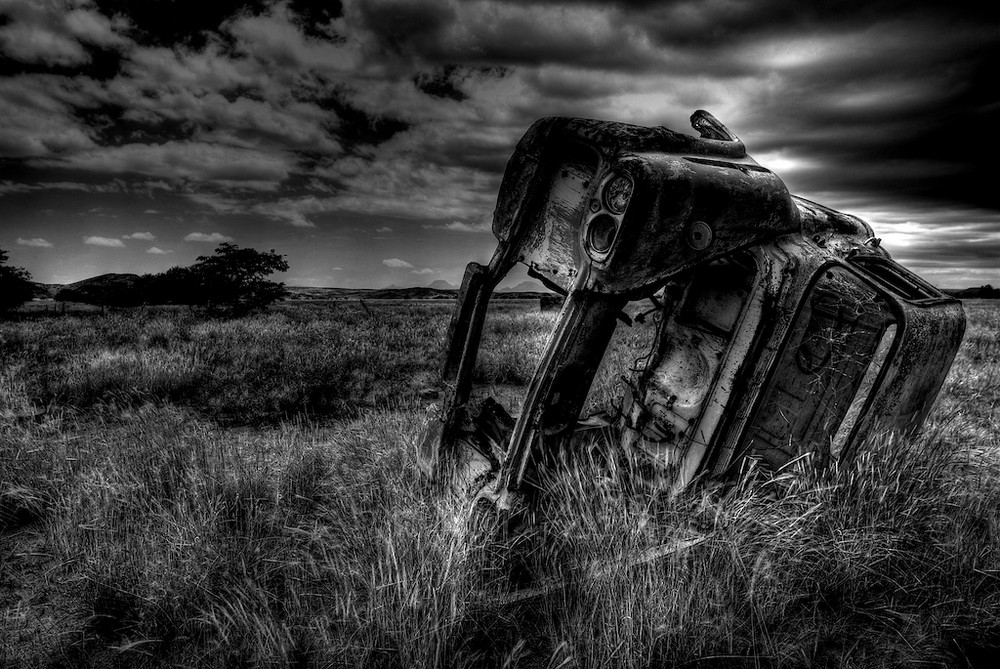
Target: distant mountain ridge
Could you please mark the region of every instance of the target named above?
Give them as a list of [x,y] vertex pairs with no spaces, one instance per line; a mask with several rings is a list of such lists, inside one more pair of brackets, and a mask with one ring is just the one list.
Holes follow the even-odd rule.
[[[551,292],[540,283],[536,281],[526,280],[512,286],[497,289],[497,292],[510,293],[546,293]],[[424,288],[436,290],[446,290],[455,291],[460,289],[460,286],[451,283],[441,278],[430,283]],[[413,290],[421,288],[416,286],[407,287],[391,284],[380,290]]]
[[962,289],[952,289],[943,290],[941,291],[960,299],[1000,299],[1000,288],[995,288],[988,284],[987,285]]
[[[456,300],[458,293],[457,289],[442,289],[427,287],[364,289],[366,288],[337,288],[297,287],[288,287],[289,295],[287,299],[304,301],[315,300],[406,300],[410,299],[433,300]],[[495,299],[537,299],[545,295],[553,295],[549,292],[512,292],[508,290],[495,293]]]
[[[147,301],[142,294],[142,277],[136,274],[122,273],[107,273],[68,284],[44,284],[35,282],[35,299],[55,299],[59,301],[99,304],[141,304]],[[348,288],[288,286],[289,300],[323,300],[392,299],[396,300],[419,299],[455,299],[459,288],[444,280],[437,280],[424,287],[402,287],[394,285],[383,288]],[[536,282],[524,281],[514,286],[498,290],[494,296],[501,299],[532,299],[552,293]]]
[[[54,299],[62,301],[98,303],[113,303],[115,297],[128,296],[127,302],[137,304],[145,302],[140,292],[140,275],[127,273],[107,273],[68,284],[50,284],[35,282],[35,299]],[[424,287],[402,287],[394,285],[383,288],[348,288],[287,286],[290,300],[425,299],[455,299],[458,288],[444,280],[437,280]],[[496,291],[496,297],[503,299],[531,299],[554,294],[539,283],[530,280]],[[960,289],[946,289],[942,291],[961,299],[1000,299],[1000,288],[985,286]]]

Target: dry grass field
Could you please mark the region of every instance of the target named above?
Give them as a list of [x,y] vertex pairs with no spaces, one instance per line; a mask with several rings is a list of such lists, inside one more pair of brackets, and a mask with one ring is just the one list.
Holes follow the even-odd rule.
[[[421,484],[414,465],[415,443],[426,413],[417,392],[435,377],[452,303],[284,304],[263,315],[231,320],[205,318],[180,310],[32,316],[0,323],[0,667],[986,667],[1000,647],[1000,303],[967,302],[969,326],[965,342],[923,435],[913,440],[877,437],[857,460],[817,474],[805,465],[765,484],[746,480],[725,495],[702,489],[667,500],[630,487],[627,460],[610,470],[586,465],[554,478],[543,522],[530,540],[530,568],[540,582],[558,576],[565,584],[531,600],[511,601],[491,568],[504,558],[467,525],[468,500]],[[477,381],[508,395],[527,382],[554,316],[515,302],[501,305],[491,320]],[[613,398],[617,370],[649,334],[647,325],[620,330],[614,359],[598,382],[597,403]],[[629,567],[620,558],[690,535],[705,540],[673,556]],[[608,566],[598,575],[581,567],[596,560]]]

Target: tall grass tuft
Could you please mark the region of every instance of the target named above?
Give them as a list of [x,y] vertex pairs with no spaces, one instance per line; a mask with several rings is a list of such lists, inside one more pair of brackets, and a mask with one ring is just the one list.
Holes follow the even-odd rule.
[[481,651],[465,637],[471,623],[495,605],[479,588],[475,544],[465,532],[468,501],[417,484],[412,447],[421,423],[417,414],[372,413],[333,432],[304,424],[287,426],[265,433],[225,434],[179,411],[149,406],[96,426],[91,439],[76,441],[67,454],[75,466],[54,495],[44,532],[58,567],[52,574],[63,593],[71,593],[79,627],[74,643],[65,652],[131,666],[162,663],[186,666],[439,666],[455,656],[481,657]]
[[[239,667],[822,667],[982,666],[1000,644],[1000,446],[994,413],[1000,310],[971,305],[969,336],[924,435],[916,440],[874,435],[855,460],[817,470],[803,461],[769,477],[752,467],[735,481],[670,497],[642,485],[643,464],[623,455],[603,459],[582,455],[550,473],[538,521],[504,544],[490,514],[470,524],[471,500],[421,481],[413,457],[422,422],[413,391],[433,378],[448,311],[436,305],[282,307],[269,315],[210,321],[179,312],[139,312],[0,324],[0,666]],[[485,365],[481,378],[515,386],[532,373],[520,353],[544,341],[550,318],[504,308],[487,335],[517,344]],[[624,330],[597,382],[607,401],[615,398],[615,371],[636,358],[645,329]],[[515,591],[498,572],[511,563],[524,568],[529,590]]]
[[147,403],[183,405],[227,425],[273,425],[306,413],[315,419],[357,417],[362,410],[391,403],[416,407],[416,390],[430,382],[436,370],[448,313],[437,305],[408,305],[362,309],[356,305],[336,305],[310,317],[281,312],[238,319],[197,319],[185,312],[135,312],[0,324],[0,355],[5,363],[16,361],[17,381],[24,384],[26,397],[44,405],[57,405],[87,413],[105,407],[137,407]]
[[[591,462],[556,475],[543,546],[559,546],[540,569],[573,576],[568,587],[546,598],[546,636],[561,655],[577,666],[900,666],[922,662],[952,667],[966,650],[1000,642],[1000,551],[996,485],[983,486],[977,469],[996,469],[996,454],[972,465],[933,434],[914,442],[888,437],[873,439],[855,460],[819,471],[803,461],[767,480],[753,468],[731,488],[665,499],[631,485],[639,473],[633,461],[611,470]],[[701,542],[661,559],[629,565],[653,548],[701,537]]]

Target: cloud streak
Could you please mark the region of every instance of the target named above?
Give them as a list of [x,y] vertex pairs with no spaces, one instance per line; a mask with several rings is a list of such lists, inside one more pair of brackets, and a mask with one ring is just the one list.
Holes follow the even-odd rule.
[[208,233],[196,232],[191,232],[184,237],[184,241],[188,242],[205,243],[217,243],[232,242],[235,240],[231,237],[217,232]]
[[83,243],[87,245],[111,248],[126,248],[125,244],[121,239],[108,237],[96,236],[87,236],[83,238]]
[[44,238],[36,237],[26,239],[24,238],[18,237],[16,241],[17,245],[40,248],[52,248],[53,244],[45,239]]

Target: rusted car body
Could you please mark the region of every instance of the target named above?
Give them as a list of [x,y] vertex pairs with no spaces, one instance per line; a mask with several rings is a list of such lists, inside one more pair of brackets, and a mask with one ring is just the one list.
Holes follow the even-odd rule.
[[[444,399],[430,420],[420,450],[420,464],[431,476],[444,476],[504,509],[531,492],[537,468],[574,445],[587,395],[612,336],[630,302],[652,297],[662,305],[652,349],[621,400],[619,415],[608,427],[608,448],[631,449],[650,462],[657,485],[679,491],[696,480],[727,478],[751,458],[774,470],[801,454],[812,453],[817,461],[848,457],[865,436],[884,430],[916,431],[926,417],[961,342],[966,322],[961,304],[894,262],[864,221],[791,195],[778,176],[749,157],[742,142],[705,111],[691,116],[700,138],[661,128],[570,118],[543,118],[522,137],[507,165],[492,223],[498,245],[489,265],[469,263],[452,319],[441,381]],[[516,418],[493,400],[471,404],[472,377],[491,293],[517,262],[528,266],[529,273],[566,298]]]

